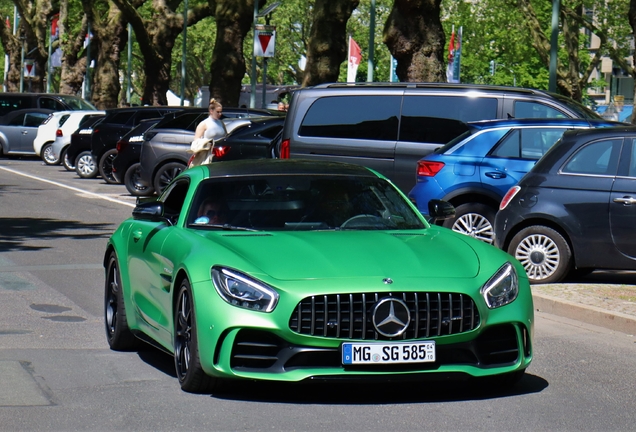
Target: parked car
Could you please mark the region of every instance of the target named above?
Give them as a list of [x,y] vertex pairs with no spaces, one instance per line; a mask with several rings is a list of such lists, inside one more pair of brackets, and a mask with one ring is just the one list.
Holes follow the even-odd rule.
[[97,165],[93,159],[90,149],[91,139],[93,127],[103,120],[104,116],[97,116],[85,119],[71,136],[71,141],[67,149],[66,155],[62,162],[65,168],[76,172],[81,178],[95,178],[98,174]]
[[128,132],[137,126],[142,120],[154,118],[162,118],[166,113],[181,111],[183,107],[151,106],[144,106],[142,107],[136,107],[118,108],[107,110],[104,119],[93,130],[91,137],[90,151],[94,161],[97,163],[98,171],[102,178],[108,183],[118,183],[112,174],[112,161],[117,153],[116,146],[117,142]]
[[494,240],[494,219],[501,200],[510,187],[516,184],[563,134],[566,130],[616,126],[622,123],[600,120],[565,119],[512,119],[475,122],[469,123],[469,130],[457,138],[418,161],[416,169],[416,183],[408,196],[425,215],[429,199],[440,199],[450,202],[456,209],[456,218],[444,221],[445,226],[492,244]]
[[[200,121],[208,115],[207,112],[200,115],[189,113],[183,114],[169,121],[162,121],[145,133],[140,158],[140,175],[138,181],[141,186],[151,186],[159,193],[181,172],[185,169],[191,156],[188,152],[196,127]],[[219,140],[215,143],[215,161],[256,158],[272,158],[274,154],[275,139],[278,133],[283,129],[284,117],[270,117],[231,119],[224,119],[229,134],[226,138]]]
[[600,119],[599,115],[571,99],[544,91],[514,87],[440,83],[404,83],[345,83],[323,84],[294,91],[287,116],[282,138],[281,157],[358,163],[376,170],[391,179],[405,194],[415,185],[414,171],[418,160],[467,130],[462,122],[512,118],[571,118]]
[[[533,358],[533,302],[527,277],[518,261],[492,246],[427,222],[414,206],[385,178],[362,166],[336,163],[278,159],[274,160],[243,160],[197,166],[182,173],[157,199],[136,205],[132,218],[123,222],[109,240],[104,256],[105,274],[104,314],[107,340],[112,350],[137,349],[140,338],[174,354],[176,376],[184,392],[207,392],[225,378],[293,382],[336,379],[369,382],[379,379],[406,379],[410,382],[452,375],[467,378],[487,377],[509,386],[522,377]],[[446,217],[453,206],[439,201],[432,216]]]
[[36,155],[40,156],[47,165],[56,165],[60,164],[63,158],[62,150],[65,150],[70,143],[70,136],[79,126],[82,119],[87,116],[103,115],[105,111],[93,110],[78,110],[74,111],[60,111],[52,112],[46,120],[38,127],[38,131],[35,139],[33,145]]
[[636,217],[636,128],[629,127],[569,131],[544,156],[517,185],[512,187],[503,199],[495,220],[495,238],[497,246],[515,256],[523,265],[531,283],[553,283],[561,281],[570,274],[581,275],[596,269],[613,269],[636,270],[636,243],[634,239],[634,224]]
[[140,121],[139,125],[122,137],[117,143],[116,147],[117,153],[112,162],[112,173],[117,182],[124,184],[129,193],[133,196],[142,196],[151,195],[155,192],[153,186],[144,186],[139,183],[140,171],[140,166],[139,159],[144,138],[144,133],[156,124],[162,119],[148,119]]
[[52,111],[47,109],[33,108],[13,111],[0,118],[0,156],[5,155],[35,155],[33,144],[35,138],[40,124],[47,118]]
[[46,93],[20,93],[4,92],[0,94],[0,117],[17,110],[30,109],[44,109],[52,111],[77,110],[96,110],[94,106],[80,97],[69,95]]

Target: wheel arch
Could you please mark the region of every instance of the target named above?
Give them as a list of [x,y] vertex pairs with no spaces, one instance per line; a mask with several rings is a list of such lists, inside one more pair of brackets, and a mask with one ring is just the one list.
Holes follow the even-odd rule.
[[178,163],[184,165],[187,169],[187,161],[183,161],[182,159],[171,157],[172,158],[167,158],[157,163],[153,169],[151,179],[153,183],[156,176],[160,169],[164,167],[166,165],[170,163]]
[[524,229],[531,226],[544,226],[553,229],[561,235],[567,243],[571,251],[574,267],[576,267],[576,255],[573,243],[567,231],[557,221],[549,219],[537,217],[530,217],[532,218],[525,219],[520,223],[511,229],[502,243],[502,250],[507,251],[514,236]]
[[502,198],[500,197],[482,190],[466,189],[461,189],[448,194],[444,197],[442,199],[449,202],[456,207],[463,204],[470,203],[478,203],[490,206],[496,211]]

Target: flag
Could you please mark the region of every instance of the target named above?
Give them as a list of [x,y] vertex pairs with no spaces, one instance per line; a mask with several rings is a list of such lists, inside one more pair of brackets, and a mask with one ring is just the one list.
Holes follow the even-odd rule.
[[449,51],[448,55],[447,74],[447,82],[454,82],[453,71],[453,66],[455,50],[455,30],[453,25],[448,49]]
[[460,83],[460,69],[461,53],[462,31],[462,27],[460,27],[457,36],[453,25],[449,46],[449,48],[447,71],[447,81],[450,83]]
[[349,40],[348,61],[347,82],[355,82],[357,70],[361,60],[361,50],[358,44],[350,36]]

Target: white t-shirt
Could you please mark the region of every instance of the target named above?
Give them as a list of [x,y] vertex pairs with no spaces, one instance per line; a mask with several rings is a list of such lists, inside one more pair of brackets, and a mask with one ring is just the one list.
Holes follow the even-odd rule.
[[215,141],[226,136],[227,134],[226,129],[224,123],[220,120],[216,120],[211,117],[209,117],[202,121],[206,124],[206,129],[204,133],[203,137],[207,139],[211,139]]

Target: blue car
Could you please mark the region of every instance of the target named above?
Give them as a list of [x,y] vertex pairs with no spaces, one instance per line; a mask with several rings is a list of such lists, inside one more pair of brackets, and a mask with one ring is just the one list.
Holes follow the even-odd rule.
[[456,218],[443,221],[444,226],[491,244],[494,243],[494,220],[500,202],[505,193],[524,176],[553,144],[558,141],[566,130],[614,126],[626,124],[605,120],[561,119],[516,119],[470,122],[468,131],[418,161],[416,172],[416,184],[410,192],[409,197],[423,214],[428,214],[428,202],[432,199],[443,199],[456,207]]

